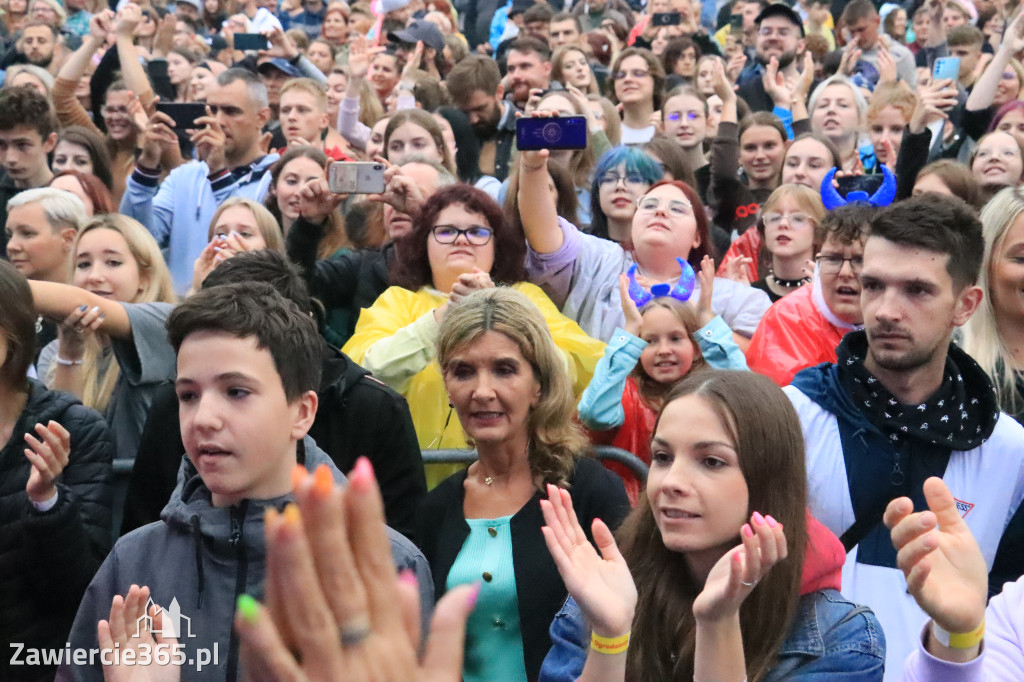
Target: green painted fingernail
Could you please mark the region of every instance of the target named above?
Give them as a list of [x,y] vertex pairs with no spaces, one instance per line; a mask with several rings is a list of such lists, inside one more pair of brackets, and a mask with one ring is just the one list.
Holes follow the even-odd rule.
[[237,609],[246,623],[253,626],[257,622],[259,614],[259,607],[258,603],[252,596],[242,593],[237,600]]

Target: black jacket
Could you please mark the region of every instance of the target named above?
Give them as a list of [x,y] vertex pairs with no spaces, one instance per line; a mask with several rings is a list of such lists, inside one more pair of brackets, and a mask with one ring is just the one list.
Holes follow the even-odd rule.
[[[0,650],[0,679],[5,681],[53,679],[56,665],[11,666],[11,658],[16,652],[11,643],[21,643],[26,648],[63,648],[83,593],[111,547],[112,462],[114,447],[108,426],[101,416],[67,393],[47,390],[41,383],[31,381],[28,400],[9,440],[0,451]],[[58,482],[57,504],[45,513],[34,510],[25,490],[32,467],[24,454],[24,434],[33,432],[36,423],[59,422],[71,435],[70,459]]]
[[[322,377],[317,415],[309,434],[344,474],[351,470],[359,456],[370,458],[382,491],[388,525],[411,539],[417,506],[425,494],[426,486],[421,454],[406,400],[339,351],[325,345]],[[122,534],[156,520],[175,488],[184,448],[181,440],[177,399],[172,384],[159,388],[152,403],[130,480],[125,504]]]
[[[537,680],[542,663],[551,645],[548,628],[567,597],[567,591],[547,548],[541,529],[544,523],[540,506],[541,494],[537,492],[511,519],[512,545],[521,633],[528,681]],[[463,511],[466,470],[446,479],[423,500],[417,519],[417,542],[429,562],[434,581],[435,599],[445,594],[448,575],[470,532]],[[592,520],[599,517],[611,528],[616,528],[629,512],[629,505],[621,479],[593,459],[579,458],[569,488],[575,512],[589,539]]]
[[393,243],[387,243],[379,249],[363,249],[352,251],[327,259],[317,260],[317,250],[323,235],[323,226],[314,224],[300,217],[288,232],[286,239],[287,254],[290,259],[301,267],[311,295],[320,301],[328,312],[337,309],[349,311],[353,328],[347,331],[350,336],[362,309],[371,307],[376,300],[390,285],[388,271],[396,256]]

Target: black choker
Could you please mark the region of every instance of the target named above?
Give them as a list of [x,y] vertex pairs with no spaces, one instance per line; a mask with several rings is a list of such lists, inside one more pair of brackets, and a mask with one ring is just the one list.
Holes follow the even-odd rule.
[[811,281],[811,277],[804,277],[796,279],[784,279],[780,278],[773,273],[769,273],[775,283],[780,287],[793,288],[800,287]]

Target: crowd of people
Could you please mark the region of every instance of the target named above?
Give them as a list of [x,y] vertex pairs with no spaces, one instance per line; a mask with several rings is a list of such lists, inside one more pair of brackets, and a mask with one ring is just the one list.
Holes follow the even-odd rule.
[[[534,681],[1024,680],[1024,7],[1013,0],[381,0],[0,0],[0,632],[0,680],[326,680],[530,682]],[[586,145],[534,149],[520,128],[579,125]]]

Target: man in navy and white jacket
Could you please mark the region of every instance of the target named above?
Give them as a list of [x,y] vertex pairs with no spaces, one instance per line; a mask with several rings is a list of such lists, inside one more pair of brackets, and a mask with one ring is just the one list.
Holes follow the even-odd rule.
[[[786,390],[802,422],[806,442],[812,513],[842,539],[849,553],[843,572],[843,595],[874,610],[883,627],[887,641],[886,681],[899,679],[905,661],[928,618],[909,594],[882,516],[888,502],[899,497],[910,497],[918,510],[926,508],[921,486],[929,476],[941,476],[952,492],[961,514],[978,541],[988,565],[992,565],[1008,522],[1024,496],[1024,428],[999,411],[990,380],[973,359],[950,343],[954,330],[968,320],[982,300],[983,292],[976,284],[984,248],[980,222],[966,205],[955,199],[932,195],[904,200],[877,213],[872,220],[860,276],[865,330],[849,332],[838,347],[837,364],[824,364],[800,372]],[[1002,575],[992,587],[998,593],[1004,579],[1016,579],[1024,567],[1012,567],[1016,575]]]
[[159,161],[164,146],[178,143],[169,118],[162,114],[155,114],[146,131],[146,141],[121,203],[120,212],[138,220],[152,233],[165,252],[176,290],[180,294],[186,293],[192,283],[194,263],[208,242],[209,225],[219,205],[232,196],[262,201],[267,192],[271,177],[267,170],[279,158],[277,154],[265,154],[261,148],[262,130],[270,116],[266,87],[255,74],[243,69],[232,68],[219,75],[216,87],[211,89],[206,103],[213,115],[196,119],[192,139],[199,160],[175,168],[161,184]]

